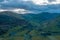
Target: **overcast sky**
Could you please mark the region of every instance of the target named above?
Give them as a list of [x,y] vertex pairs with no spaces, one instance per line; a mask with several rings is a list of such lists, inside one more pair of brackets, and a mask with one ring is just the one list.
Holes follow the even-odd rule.
[[22,1],[30,1],[34,3],[35,4],[39,5],[50,4],[60,4],[60,0],[0,0],[0,2],[4,3],[8,3],[11,2],[9,3],[16,2],[20,3]]
[[55,11],[60,12],[60,0],[0,0],[0,9],[5,8],[6,10],[6,8],[10,9],[15,8],[21,8],[26,10],[38,12],[42,11],[43,13],[43,11],[52,12],[57,12]]

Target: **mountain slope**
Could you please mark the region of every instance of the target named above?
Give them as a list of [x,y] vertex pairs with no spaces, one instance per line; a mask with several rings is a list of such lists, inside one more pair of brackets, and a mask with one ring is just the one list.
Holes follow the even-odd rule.
[[[10,12],[4,11],[6,12],[1,12],[0,15],[0,40],[1,38],[4,40],[38,40],[36,39],[41,40],[46,40],[44,39],[48,40],[50,39],[47,37],[52,36],[54,35],[54,36],[58,35],[56,36],[60,35],[60,14],[56,13],[51,13],[53,14],[45,12],[37,14],[18,14],[11,12]],[[2,38],[2,37],[3,37],[4,38]]]
[[22,16],[29,21],[36,22],[40,23],[44,21],[53,19],[57,17],[59,15],[60,15],[59,13],[54,13],[42,12],[43,13],[35,14],[23,14]]
[[17,14],[12,12],[6,12],[8,11],[4,12],[1,12],[0,15],[0,27],[1,31],[0,29],[0,35],[4,34],[5,33],[10,29],[15,27],[20,26],[24,29],[25,27],[28,28],[29,28],[28,25],[31,25],[28,21],[24,20],[21,16]]
[[[45,35],[50,35],[50,33],[56,34],[55,33],[57,32],[58,33],[60,34],[59,32],[60,32],[60,28],[59,27],[60,26],[60,21],[59,20],[60,20],[60,13],[48,13],[48,12],[44,12],[39,14],[25,14],[25,15],[22,15],[26,20],[30,21],[33,26],[36,26],[36,30],[39,31],[38,33],[40,32],[46,32],[46,34],[44,33]],[[49,32],[51,32],[49,33]],[[55,32],[55,33],[54,32]],[[57,35],[58,35],[58,34]]]

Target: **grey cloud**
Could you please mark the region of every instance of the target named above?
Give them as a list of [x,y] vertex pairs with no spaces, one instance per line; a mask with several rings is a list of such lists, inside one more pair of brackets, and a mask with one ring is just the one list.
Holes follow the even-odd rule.
[[48,0],[48,2],[55,2],[57,0]]
[[[52,12],[52,11],[55,12],[55,11],[52,10],[56,10],[58,13],[60,9],[60,4],[54,5],[53,4],[52,5],[42,5],[42,6],[41,5],[37,5],[33,3],[32,1],[22,1],[22,0],[19,0],[17,1],[17,0],[8,0],[8,3],[0,3],[1,7],[0,8],[3,8],[3,9],[9,9],[9,8],[22,8],[22,9],[25,9],[30,11],[34,11],[34,12],[44,12],[44,11],[48,11],[49,12],[49,11]],[[51,2],[53,1],[50,0]],[[56,9],[57,9],[57,10]],[[50,10],[51,10],[51,11]]]

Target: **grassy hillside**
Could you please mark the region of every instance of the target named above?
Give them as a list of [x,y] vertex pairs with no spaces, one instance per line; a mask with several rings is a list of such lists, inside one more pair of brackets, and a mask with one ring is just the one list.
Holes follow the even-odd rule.
[[21,15],[23,14],[18,14],[11,12],[1,12],[0,15],[0,40],[56,40],[54,39],[60,40],[60,14],[55,13],[55,15],[53,12],[53,14],[45,12],[44,14],[44,12],[40,14],[25,14]]

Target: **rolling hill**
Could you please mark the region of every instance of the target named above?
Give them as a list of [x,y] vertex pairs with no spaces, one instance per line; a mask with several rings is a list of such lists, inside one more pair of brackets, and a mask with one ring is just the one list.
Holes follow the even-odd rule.
[[5,12],[1,12],[0,15],[0,35],[1,35],[5,33],[10,29],[15,27],[20,26],[24,29],[25,26],[29,27],[27,26],[30,25],[31,25],[28,21],[24,20],[21,16],[15,13],[6,11]]
[[[60,35],[60,14],[58,13],[52,13],[44,12],[37,14],[18,14],[13,12],[7,11],[3,12],[0,12],[0,40],[2,38],[4,40],[45,40],[45,39],[48,40],[53,39],[49,37],[51,36],[55,36],[55,37],[59,35]],[[42,38],[43,38],[43,39],[42,39]]]

